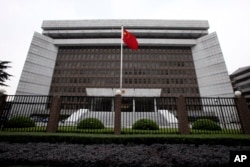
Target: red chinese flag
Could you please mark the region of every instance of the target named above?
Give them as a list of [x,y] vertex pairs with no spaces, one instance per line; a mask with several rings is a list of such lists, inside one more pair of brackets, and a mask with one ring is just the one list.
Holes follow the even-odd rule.
[[123,32],[123,40],[126,45],[130,48],[134,50],[137,50],[138,48],[138,43],[136,37],[131,33],[124,29]]

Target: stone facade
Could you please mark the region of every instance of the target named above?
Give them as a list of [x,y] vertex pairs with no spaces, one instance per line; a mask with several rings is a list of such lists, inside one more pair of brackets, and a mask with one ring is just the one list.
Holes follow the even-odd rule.
[[123,87],[127,93],[134,89],[138,91],[139,89],[148,90],[146,96],[150,96],[150,89],[160,90],[159,96],[233,96],[233,90],[228,75],[222,52],[220,47],[216,33],[208,33],[209,26],[207,21],[200,20],[88,20],[75,20],[69,21],[44,21],[42,25],[43,34],[35,33],[30,48],[16,94],[34,94],[49,95],[82,96],[88,95],[88,90],[96,89],[95,93],[101,90],[100,95],[105,95],[105,92],[109,92],[115,89],[119,88],[121,32],[121,25],[137,37],[139,45],[139,51],[133,51],[124,46],[123,77]]

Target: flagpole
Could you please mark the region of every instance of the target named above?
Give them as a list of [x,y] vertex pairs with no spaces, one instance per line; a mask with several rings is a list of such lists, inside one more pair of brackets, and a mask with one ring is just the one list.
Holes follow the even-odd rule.
[[122,77],[123,63],[123,30],[124,32],[123,28],[124,29],[122,25],[121,27],[121,58],[120,62],[121,60],[120,65],[120,90],[122,93]]

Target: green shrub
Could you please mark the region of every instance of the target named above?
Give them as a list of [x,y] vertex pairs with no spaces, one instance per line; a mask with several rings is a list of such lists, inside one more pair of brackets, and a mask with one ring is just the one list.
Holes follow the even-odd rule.
[[217,123],[219,122],[219,118],[216,116],[188,116],[188,121],[191,122],[195,122],[196,120],[203,119],[209,119]]
[[221,130],[221,127],[215,122],[209,119],[199,119],[193,123],[192,127],[193,129],[202,130]]
[[87,118],[82,120],[78,123],[77,128],[78,129],[104,129],[104,125],[99,119],[93,118]]
[[152,120],[148,119],[141,119],[137,121],[132,125],[132,129],[143,130],[158,130],[159,128],[158,124]]
[[18,116],[14,117],[9,120],[4,124],[4,128],[24,128],[31,127],[35,127],[35,122],[31,119],[29,117],[21,116]]

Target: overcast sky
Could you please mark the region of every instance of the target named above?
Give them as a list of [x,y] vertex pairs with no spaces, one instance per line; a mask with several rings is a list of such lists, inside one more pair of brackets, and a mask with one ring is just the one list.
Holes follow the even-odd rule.
[[42,33],[41,25],[43,20],[96,19],[151,19],[204,20],[208,20],[210,26],[209,33],[216,31],[218,36],[226,64],[229,74],[241,67],[250,65],[250,0],[0,0],[0,60],[5,61],[11,61],[11,67],[7,72],[15,76],[5,83],[10,87],[4,87],[8,94],[15,94],[16,90],[32,38],[34,31]]

